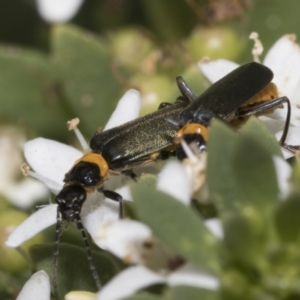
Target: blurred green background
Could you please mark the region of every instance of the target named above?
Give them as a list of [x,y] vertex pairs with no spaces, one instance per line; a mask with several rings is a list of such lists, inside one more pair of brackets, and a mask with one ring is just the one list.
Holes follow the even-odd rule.
[[[175,84],[175,76],[184,75],[198,94],[206,87],[201,76],[193,67],[198,59],[204,56],[227,58],[242,63],[252,59],[251,54],[252,42],[247,39],[251,31],[258,31],[266,50],[285,33],[297,33],[300,29],[299,9],[300,3],[295,0],[267,0],[263,1],[239,0],[214,1],[184,0],[139,1],[125,0],[86,0],[73,19],[66,25],[49,24],[42,20],[37,11],[36,4],[34,0],[2,0],[0,4],[0,116],[1,122],[8,122],[26,129],[29,136],[39,135],[64,141],[70,138],[65,126],[65,121],[76,116],[81,119],[81,128],[88,138],[97,127],[104,125],[122,93],[130,87],[138,88],[144,97],[143,113],[156,109],[159,102],[166,101],[173,101],[178,93]],[[158,96],[150,101],[146,96],[150,91]],[[213,38],[218,42],[212,43]]]

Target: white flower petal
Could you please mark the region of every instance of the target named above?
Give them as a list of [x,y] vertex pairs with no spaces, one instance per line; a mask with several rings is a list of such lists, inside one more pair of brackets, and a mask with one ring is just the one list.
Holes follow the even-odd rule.
[[[299,104],[291,103],[291,114],[290,125],[292,125],[299,128],[300,126],[300,113]],[[282,119],[286,120],[286,116],[287,116],[283,111],[282,116],[283,115]],[[275,110],[274,114],[279,112],[284,110],[282,109],[280,109]],[[287,107],[285,104],[284,111],[287,112]],[[294,99],[298,101],[296,98],[292,98]],[[291,101],[294,102],[296,101]]]
[[185,264],[184,266],[175,271],[170,274],[167,280],[167,281],[170,286],[183,285],[193,286],[212,290],[217,290],[220,284],[219,279],[214,276],[206,272],[205,272],[190,264]]
[[137,118],[139,116],[139,112],[141,107],[141,100],[140,93],[133,89],[128,90],[119,101],[117,106],[115,110],[111,116],[104,129],[105,130],[118,126]]
[[75,161],[83,155],[83,153],[76,149],[72,147],[52,140],[41,138],[37,138],[27,142],[24,146],[24,155],[28,163],[36,173],[57,183],[62,187],[65,174],[68,172],[73,165]]
[[[280,120],[268,117],[270,116],[268,115],[264,116],[259,116],[259,118],[272,134],[276,134],[278,131],[283,130],[285,124],[285,120]],[[277,109],[280,110],[282,109]]]
[[22,181],[15,183],[8,184],[6,189],[1,193],[11,200],[10,202],[22,209],[26,209],[30,207],[38,200],[45,198],[49,195],[49,191],[42,183],[35,180],[31,178],[24,178]]
[[274,73],[274,77],[273,81],[277,86],[281,96],[287,96],[293,103],[298,104],[300,103],[300,75],[299,71],[300,67],[300,49],[299,45],[295,42],[296,36],[291,34],[289,35],[285,35],[276,42],[268,52],[266,56],[263,64],[270,68]]
[[219,60],[209,61],[203,60],[198,62],[198,66],[201,71],[207,78],[211,83],[214,83],[232,71],[238,67],[239,67],[239,65],[233,62],[223,59],[217,59]]
[[38,177],[37,179],[43,182],[51,192],[55,195],[56,195],[60,192],[63,187],[63,185],[57,183],[50,180],[48,180],[45,178],[43,178],[39,176],[36,177]]
[[42,271],[38,271],[32,275],[30,279],[26,282],[21,291],[16,299],[17,300],[50,300],[50,281],[48,276],[46,272]]
[[15,248],[19,246],[24,242],[31,238],[46,228],[56,223],[57,204],[52,204],[38,210],[38,211],[33,214],[17,227],[9,236],[5,243],[7,247]]
[[155,284],[162,283],[165,281],[164,277],[157,274],[142,266],[131,267],[126,269],[116,276],[110,282],[106,284],[98,294],[97,300],[116,300],[124,298],[129,296],[133,294],[137,291],[148,286]]
[[[131,180],[129,176],[123,174],[119,174],[115,176],[115,175],[110,176],[108,180],[107,180],[103,183],[102,188],[105,190],[115,190],[120,189],[120,194],[125,193],[124,195],[127,197],[128,195],[128,193],[124,192],[126,191],[121,189],[127,184],[129,180]],[[125,198],[124,198],[124,199],[128,200]]]
[[124,200],[127,201],[133,201],[133,199],[130,188],[128,185],[126,185],[120,188],[116,189],[115,188],[115,192],[121,195]]
[[[294,127],[290,127],[288,133],[287,137],[285,141],[285,144],[295,146],[299,146],[300,144],[300,132],[299,128]],[[282,147],[282,152],[285,159],[287,159],[293,156],[294,156],[294,154]],[[283,131],[282,130],[278,132],[277,132],[275,136],[278,141],[279,141],[282,135]]]
[[[265,57],[264,64],[270,68],[274,73],[274,77],[273,82],[277,85],[280,96],[287,96],[291,102],[291,124],[300,128],[300,111],[297,107],[297,104],[300,104],[300,73],[297,71],[300,67],[300,46],[295,42],[296,36],[292,34],[289,35],[285,35],[274,44]],[[284,109],[278,109],[273,113],[268,116],[273,118],[286,120],[287,108],[285,104]]]
[[115,201],[109,199],[105,199],[99,206],[100,207],[95,208],[91,207],[90,212],[86,213],[83,213],[82,218],[83,225],[93,238],[96,235],[100,227],[104,224],[108,222],[112,222],[118,220],[119,216],[119,203]]
[[111,252],[120,258],[130,263],[136,262],[140,262],[141,248],[142,250],[144,242],[150,239],[152,235],[151,230],[147,226],[142,223],[135,221],[125,219],[123,220],[119,220],[115,222],[109,222],[100,227],[98,231],[94,236],[94,240],[97,245],[103,249],[107,250]]
[[[83,205],[81,213],[82,221],[85,227],[92,237],[96,234],[101,226],[106,223],[115,221],[119,219],[119,209],[120,207],[119,202],[103,197],[105,196],[100,192],[94,191],[96,192],[89,196]],[[119,194],[123,197],[124,201],[131,201],[132,197],[131,195],[129,186],[126,185],[114,191]],[[112,190],[119,184],[123,184],[123,180],[117,180],[121,176],[111,176],[109,180],[110,182],[115,179],[118,181],[110,184],[111,188],[108,190]],[[123,176],[126,181],[128,180],[128,176]]]
[[157,189],[173,197],[179,201],[187,205],[190,203],[190,186],[186,172],[183,166],[179,162],[175,161],[169,161],[165,166],[160,173],[157,185]]
[[222,222],[217,218],[213,218],[211,219],[205,220],[204,224],[210,231],[214,236],[220,239],[223,239],[224,235],[224,232]]
[[[300,66],[300,46],[295,42],[296,36],[291,34],[289,35],[285,35],[276,42],[268,52],[263,63],[274,72],[274,77],[273,82],[277,85],[280,96],[287,96],[291,102],[291,124],[300,127],[300,111],[296,105],[300,103],[300,73],[297,71]],[[284,109],[278,109],[273,113],[269,115],[272,118],[285,120],[287,115],[287,106],[285,105]]]
[[39,13],[41,16],[45,21],[53,23],[58,22],[65,22],[69,20],[76,14],[83,2],[83,0],[37,0],[37,5]]
[[280,197],[283,199],[287,197],[291,190],[290,180],[292,172],[292,169],[290,165],[282,158],[278,156],[274,156],[273,159],[274,164],[276,171],[277,179],[280,193]]

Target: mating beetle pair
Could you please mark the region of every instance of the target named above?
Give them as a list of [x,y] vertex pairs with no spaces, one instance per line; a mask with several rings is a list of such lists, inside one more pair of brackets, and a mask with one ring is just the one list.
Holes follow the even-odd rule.
[[181,77],[177,77],[177,83],[182,95],[178,97],[174,104],[162,103],[157,111],[119,126],[103,132],[96,132],[90,142],[91,152],[79,159],[65,176],[65,185],[55,199],[58,205],[53,270],[54,289],[56,289],[56,279],[58,259],[58,248],[59,238],[62,233],[63,221],[75,222],[83,237],[88,254],[88,258],[98,289],[101,285],[91,254],[80,216],[81,208],[88,195],[96,191],[102,192],[106,197],[120,202],[121,209],[122,197],[118,194],[104,188],[103,183],[108,179],[109,175],[125,174],[134,178],[133,168],[146,165],[161,159],[165,159],[175,154],[180,160],[185,156],[180,144],[174,145],[174,139],[178,140],[182,139],[189,143],[194,142],[200,151],[205,151],[209,124],[213,118],[218,118],[233,124],[237,120],[243,121],[247,116],[268,113],[284,103],[288,104],[288,110],[284,132],[280,141],[283,146],[286,137],[290,120],[290,101],[285,97],[278,98],[273,88],[269,85],[273,77],[272,71],[263,65],[253,62],[241,66],[214,84],[197,98]]

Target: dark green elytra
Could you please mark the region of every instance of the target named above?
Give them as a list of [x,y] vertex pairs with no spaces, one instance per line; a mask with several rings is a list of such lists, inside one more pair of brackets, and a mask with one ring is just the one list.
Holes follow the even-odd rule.
[[226,120],[229,116],[249,99],[258,93],[271,82],[274,73],[267,67],[261,64],[255,62],[251,62],[243,65],[228,74],[215,83],[198,97],[181,112],[180,117],[181,123],[184,124],[191,122],[199,123],[207,125],[212,118],[217,117]]

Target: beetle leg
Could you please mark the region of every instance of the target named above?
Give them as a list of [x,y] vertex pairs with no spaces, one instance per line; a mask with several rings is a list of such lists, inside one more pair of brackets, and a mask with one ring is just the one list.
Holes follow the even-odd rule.
[[184,98],[189,100],[189,102],[194,102],[197,98],[197,97],[193,92],[189,86],[187,84],[184,79],[180,76],[176,77],[177,85],[181,93]]
[[124,215],[123,203],[123,199],[121,195],[115,192],[110,190],[107,190],[97,189],[104,194],[104,196],[114,201],[120,202],[119,203],[119,218],[122,219],[123,219]]
[[166,160],[173,156],[175,156],[175,147],[174,149],[164,150],[160,151],[157,157],[156,156],[156,160]]
[[293,147],[295,146],[286,145],[285,142],[288,132],[290,122],[291,112],[291,107],[289,99],[285,96],[278,98],[255,106],[247,109],[241,110],[236,112],[235,117],[236,118],[253,115],[270,110],[271,110],[277,107],[282,104],[286,103],[287,105],[287,114],[284,129],[281,137],[279,142],[281,146],[282,146],[293,153],[295,153],[296,148],[297,146]]
[[123,174],[127,176],[131,177],[131,179],[133,179],[136,183],[138,179],[138,176],[131,170],[125,170],[120,173]]

